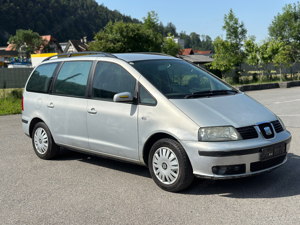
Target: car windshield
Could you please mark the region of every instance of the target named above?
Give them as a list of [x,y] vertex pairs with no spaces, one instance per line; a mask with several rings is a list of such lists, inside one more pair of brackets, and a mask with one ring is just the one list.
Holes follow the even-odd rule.
[[192,98],[205,97],[213,95],[237,94],[237,91],[231,88],[227,85],[220,81],[216,78],[197,67],[182,60],[150,60],[146,61],[137,61],[131,64],[136,69],[150,82],[161,92],[168,98]]

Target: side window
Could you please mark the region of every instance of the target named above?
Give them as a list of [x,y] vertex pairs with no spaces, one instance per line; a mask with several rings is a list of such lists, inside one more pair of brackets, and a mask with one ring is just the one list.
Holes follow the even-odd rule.
[[116,64],[107,62],[98,62],[93,83],[93,92],[92,94],[93,98],[97,98],[112,101],[115,94],[123,92],[130,92],[134,96],[135,84],[135,78],[130,75],[127,71],[120,66]]
[[51,82],[50,82],[59,63],[48,63],[50,64],[45,64],[40,66],[36,68],[29,80],[27,85],[26,90],[32,92],[47,93]]
[[65,62],[62,67],[55,82],[53,92],[55,94],[73,96],[84,97],[89,73],[92,63],[91,61],[73,61],[71,62]]
[[141,104],[152,105],[156,105],[156,101],[148,91],[141,85],[139,85],[139,101]]

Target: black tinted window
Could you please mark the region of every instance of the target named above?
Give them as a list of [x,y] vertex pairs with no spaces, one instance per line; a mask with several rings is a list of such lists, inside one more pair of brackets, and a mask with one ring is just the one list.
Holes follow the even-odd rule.
[[49,64],[42,65],[38,67],[37,67],[30,78],[29,82],[28,82],[26,90],[28,91],[44,93],[47,93],[49,89],[51,78],[52,80],[53,75],[58,64],[59,63],[51,63]]
[[87,61],[76,61],[74,62],[65,62],[62,67],[55,82],[53,93],[63,95],[68,95],[73,96],[84,97],[89,73],[92,63],[93,62]]
[[107,62],[98,62],[93,83],[93,97],[103,99],[110,100],[112,101],[115,94],[123,92],[130,92],[134,96],[135,83],[135,79],[125,70],[120,66],[116,64]]

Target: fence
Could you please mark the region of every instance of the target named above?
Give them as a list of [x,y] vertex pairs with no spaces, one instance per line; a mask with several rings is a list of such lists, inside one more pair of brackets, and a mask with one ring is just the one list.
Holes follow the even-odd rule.
[[[255,67],[248,64],[242,64],[241,67],[242,73],[241,71],[241,76],[251,76],[256,71],[258,71],[258,68],[255,68]],[[283,69],[282,74],[294,74],[300,72],[300,63],[295,63],[292,67],[284,68],[284,71]],[[272,64],[268,65],[264,72],[264,75],[275,74],[279,74],[279,70],[278,67],[277,67]],[[225,74],[227,78],[228,77],[232,77],[235,76],[235,71],[233,70]],[[261,70],[260,68],[259,70]]]
[[0,68],[0,89],[7,88],[23,88],[31,72],[32,72],[33,68]]

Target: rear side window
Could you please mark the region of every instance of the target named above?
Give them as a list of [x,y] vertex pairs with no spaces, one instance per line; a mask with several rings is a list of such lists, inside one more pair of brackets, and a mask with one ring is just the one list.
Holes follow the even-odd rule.
[[74,61],[72,62],[65,62],[62,67],[55,82],[53,92],[55,94],[63,95],[72,96],[84,97],[88,78],[90,70],[92,63],[91,61]]
[[49,87],[55,71],[59,63],[52,63],[48,64],[45,64],[38,67],[36,69],[33,73],[29,80],[27,85],[26,90],[32,92],[47,93],[49,89]]
[[115,94],[123,92],[130,92],[134,96],[135,85],[136,79],[123,68],[117,64],[106,62],[98,62],[95,74],[93,84],[93,98],[97,98],[105,100],[112,101]]

